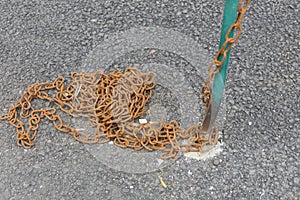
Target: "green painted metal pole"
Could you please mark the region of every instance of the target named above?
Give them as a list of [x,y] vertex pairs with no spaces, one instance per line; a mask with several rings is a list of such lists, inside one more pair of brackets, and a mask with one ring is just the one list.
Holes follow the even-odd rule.
[[[239,2],[239,0],[226,0],[225,6],[224,9],[223,20],[221,36],[220,41],[219,48],[222,48],[221,47],[225,41],[225,36],[230,26],[236,22],[237,14],[237,10]],[[216,106],[220,106],[224,89],[226,79],[226,75],[230,58],[230,51],[229,51],[225,61],[224,62],[221,69],[219,73],[215,75],[212,92],[213,94],[213,99],[215,102]],[[229,36],[232,37],[233,35],[233,31]],[[221,55],[219,60],[223,59]]]
[[[212,86],[212,97],[210,101],[210,103],[208,107],[207,113],[203,121],[202,126],[201,132],[205,134],[211,134],[215,125],[216,118],[219,110],[222,99],[223,93],[225,87],[226,75],[228,67],[228,65],[230,57],[230,51],[229,51],[225,60],[219,73],[215,75]],[[237,12],[239,1],[240,0],[226,0],[225,3],[223,17],[221,36],[220,41],[219,48],[222,48],[221,47],[225,41],[225,37],[227,32],[231,25],[235,23],[237,18]],[[232,37],[234,33],[232,32],[229,37]],[[221,57],[218,59],[220,60],[223,58]]]

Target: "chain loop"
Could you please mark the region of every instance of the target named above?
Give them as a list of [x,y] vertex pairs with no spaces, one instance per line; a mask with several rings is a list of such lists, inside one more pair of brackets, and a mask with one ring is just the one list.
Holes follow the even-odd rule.
[[[225,36],[225,41],[217,53],[213,61],[208,68],[209,74],[206,80],[205,84],[202,88],[202,102],[206,104],[207,108],[211,99],[211,84],[215,75],[221,70],[222,66],[225,61],[227,57],[227,54],[230,50],[233,44],[237,41],[241,34],[242,30],[241,24],[242,22],[243,17],[248,8],[250,4],[250,0],[240,0],[238,7],[238,16],[235,23],[231,25],[227,32]],[[228,36],[233,32],[235,32],[234,33],[233,37]],[[211,67],[215,65],[215,68]],[[220,60],[221,56],[223,58]]]

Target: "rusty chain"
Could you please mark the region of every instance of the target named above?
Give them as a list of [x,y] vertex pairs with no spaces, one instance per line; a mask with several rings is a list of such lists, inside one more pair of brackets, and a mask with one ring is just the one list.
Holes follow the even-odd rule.
[[[225,41],[217,53],[213,61],[209,66],[208,70],[209,74],[205,82],[205,84],[202,88],[202,101],[208,106],[211,99],[211,87],[214,75],[216,75],[220,71],[222,66],[226,59],[227,55],[227,54],[230,50],[233,44],[237,41],[241,34],[242,30],[242,25],[241,27],[242,20],[250,4],[250,0],[240,0],[238,7],[238,15],[235,23],[230,26],[225,36]],[[234,33],[233,37],[229,37],[232,32]]]
[[[16,104],[10,107],[8,112],[4,115],[0,115],[0,120],[6,120],[16,129],[18,145],[28,149],[35,145],[34,141],[41,119],[45,118],[51,121],[57,130],[72,135],[76,141],[87,143],[105,143],[112,140],[116,146],[123,148],[132,148],[136,150],[146,149],[150,151],[157,150],[162,150],[161,158],[166,159],[175,159],[179,152],[200,152],[208,144],[213,145],[218,142],[218,134],[216,130],[209,136],[200,134],[201,124],[193,125],[186,129],[181,128],[177,121],[173,120],[166,122],[162,119],[158,122],[152,122],[143,124],[135,123],[135,119],[137,119],[144,113],[146,104],[153,94],[155,73],[143,73],[135,68],[127,68],[124,73],[118,71],[114,71],[108,74],[98,71],[94,73],[77,72],[73,72],[71,76],[72,81],[68,86],[63,76],[58,77],[52,82],[38,82],[28,86],[27,90]],[[241,33],[241,24],[242,18],[251,0],[247,0],[243,8],[244,1],[241,0],[238,9],[238,17],[235,24],[231,26],[226,35],[226,41],[218,52],[213,62],[209,68],[209,74],[206,83],[212,80],[214,75],[220,70],[228,52]],[[39,99],[51,102],[57,106],[62,111],[75,118],[86,118],[90,126],[94,128],[95,132],[91,135],[64,123],[62,119],[57,113],[57,108],[34,109],[31,104],[34,99]],[[208,105],[210,98],[210,91],[211,89],[207,83],[202,89],[202,98],[204,103]],[[229,35],[234,28],[238,31],[234,38],[230,38]],[[24,119],[28,120],[28,128],[25,128]],[[50,91],[54,91],[56,95],[50,95]],[[220,56],[224,56],[220,62]]]

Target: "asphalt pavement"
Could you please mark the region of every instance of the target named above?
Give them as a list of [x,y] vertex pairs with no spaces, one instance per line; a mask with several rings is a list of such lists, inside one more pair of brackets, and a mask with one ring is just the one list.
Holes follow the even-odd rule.
[[[43,120],[33,149],[25,150],[17,145],[15,129],[6,122],[0,122],[0,199],[79,199],[128,200],[185,199],[189,200],[208,199],[300,199],[300,138],[300,70],[299,66],[300,28],[300,5],[298,1],[271,0],[257,1],[253,0],[243,22],[243,32],[240,39],[233,47],[228,73],[221,116],[219,120],[222,133],[222,152],[212,158],[200,161],[182,156],[175,162],[160,161],[156,152],[138,152],[116,148],[110,144],[91,146],[77,142],[70,136],[57,131],[49,122]],[[69,78],[72,71],[93,71],[100,69],[108,72],[113,69],[123,70],[127,67],[134,66],[143,71],[156,71],[158,84],[155,97],[150,104],[151,110],[148,120],[155,120],[158,115],[165,114],[166,120],[176,119],[184,126],[200,122],[203,116],[203,106],[200,101],[200,90],[205,78],[206,70],[218,47],[224,2],[215,0],[162,0],[68,1],[0,0],[0,114],[5,113],[9,107],[18,100],[29,84],[39,81],[53,81],[59,74]],[[51,106],[45,102],[33,102],[37,107]],[[69,120],[75,127],[78,122]],[[162,184],[159,180],[163,180],[167,187]]]

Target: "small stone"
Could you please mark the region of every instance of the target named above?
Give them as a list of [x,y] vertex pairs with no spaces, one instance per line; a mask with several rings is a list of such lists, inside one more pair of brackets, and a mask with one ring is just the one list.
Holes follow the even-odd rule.
[[152,48],[149,52],[149,54],[154,54],[156,51],[153,49]]
[[215,166],[218,166],[220,162],[219,160],[214,160],[213,163]]
[[294,177],[294,184],[297,185],[299,184],[299,180],[300,180],[298,177]]
[[124,188],[121,190],[125,193],[128,193],[129,191],[129,189],[128,188]]
[[159,159],[157,159],[158,166],[160,166],[164,161],[165,160]]

